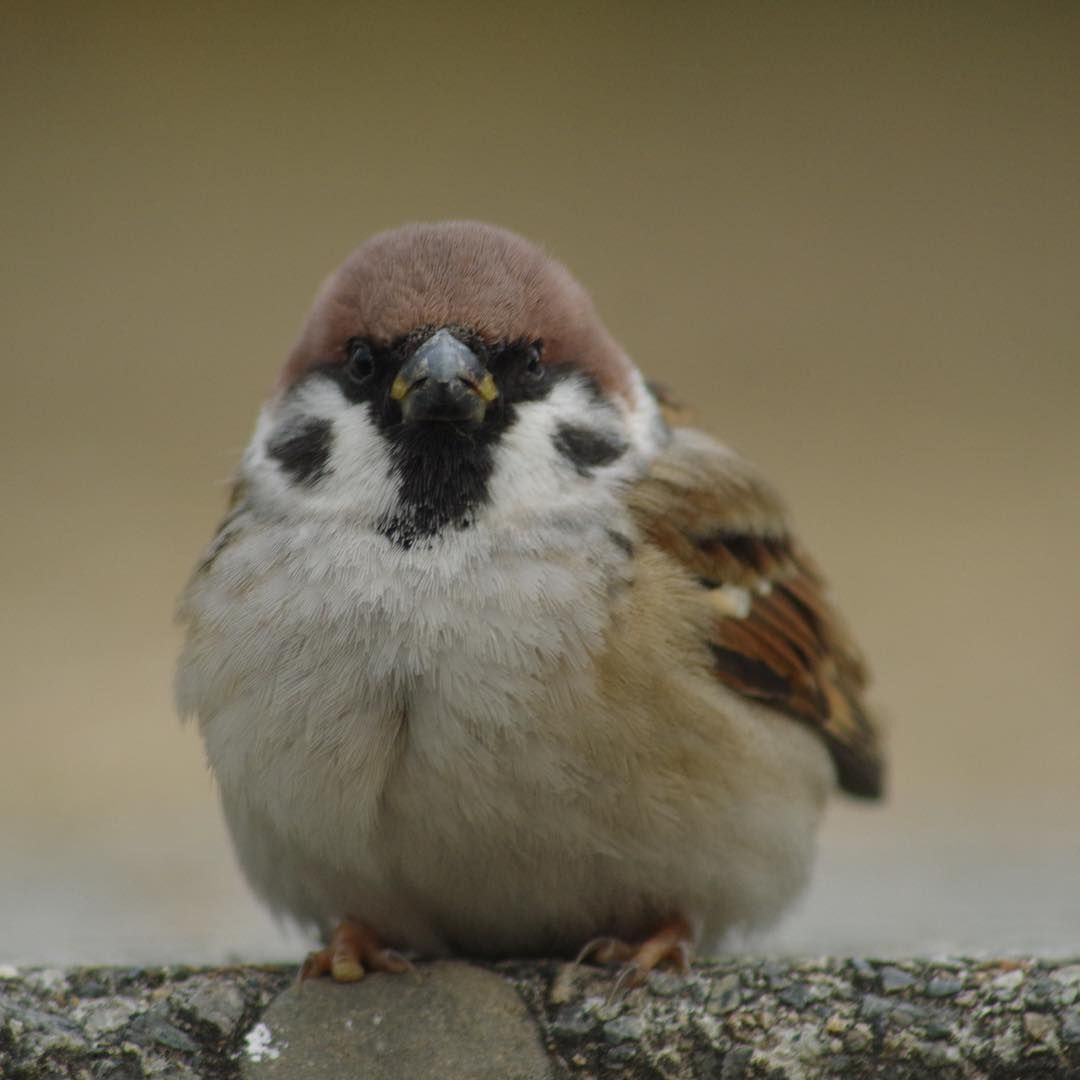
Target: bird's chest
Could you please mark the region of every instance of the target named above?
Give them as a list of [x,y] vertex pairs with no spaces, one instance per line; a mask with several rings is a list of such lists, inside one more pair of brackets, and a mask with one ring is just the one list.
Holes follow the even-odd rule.
[[[218,568],[219,586],[233,595],[217,597],[219,642],[210,663],[221,686],[207,690],[218,706],[202,710],[210,758],[224,788],[243,786],[272,816],[297,826],[306,815],[323,816],[335,806],[352,827],[370,827],[389,805],[403,814],[438,814],[441,793],[508,785],[523,791],[559,784],[558,770],[549,764],[535,726],[553,711],[570,712],[593,692],[590,658],[604,639],[612,572],[586,557],[587,545],[553,545],[540,553],[476,539],[451,551],[404,551],[379,543],[278,544],[268,571],[265,542],[247,554],[239,545]],[[245,570],[245,561],[263,567],[258,574]]]

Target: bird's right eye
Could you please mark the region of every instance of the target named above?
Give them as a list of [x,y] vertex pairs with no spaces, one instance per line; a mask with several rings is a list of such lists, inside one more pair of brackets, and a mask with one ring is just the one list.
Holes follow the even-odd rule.
[[544,378],[545,370],[542,364],[543,342],[538,340],[529,345],[526,351],[526,358],[525,375],[531,382],[539,382]]
[[350,338],[345,347],[346,357],[346,369],[348,374],[356,383],[361,384],[370,379],[374,372],[374,362],[371,349],[367,342],[361,338]]

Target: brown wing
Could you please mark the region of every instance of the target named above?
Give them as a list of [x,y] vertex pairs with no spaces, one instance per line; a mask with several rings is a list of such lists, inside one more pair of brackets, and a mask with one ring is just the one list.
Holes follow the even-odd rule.
[[740,458],[709,437],[689,429],[675,429],[672,442],[631,494],[630,505],[646,538],[677,561],[697,580],[716,613],[710,640],[716,677],[725,685],[750,698],[770,705],[819,730],[835,762],[840,786],[852,794],[873,798],[881,795],[883,766],[877,730],[859,698],[868,680],[863,661],[840,620],[827,601],[821,574],[789,535],[781,503]]

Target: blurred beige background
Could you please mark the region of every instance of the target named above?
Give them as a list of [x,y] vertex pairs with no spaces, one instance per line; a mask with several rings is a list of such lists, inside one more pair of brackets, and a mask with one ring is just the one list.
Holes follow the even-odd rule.
[[299,957],[248,895],[233,865],[195,731],[178,725],[170,701],[174,597],[221,513],[228,474],[321,276],[371,231],[409,220],[469,215],[508,225],[548,245],[589,285],[610,326],[648,372],[673,384],[716,432],[758,461],[781,487],[875,663],[877,697],[891,724],[892,798],[880,809],[837,802],[824,832],[817,879],[800,911],[759,947],[810,952],[1075,951],[1080,941],[1080,87],[1080,7],[1037,2],[934,5],[532,5],[401,5],[392,16],[360,4],[101,5],[5,6],[2,18],[3,463],[0,809],[0,962]]

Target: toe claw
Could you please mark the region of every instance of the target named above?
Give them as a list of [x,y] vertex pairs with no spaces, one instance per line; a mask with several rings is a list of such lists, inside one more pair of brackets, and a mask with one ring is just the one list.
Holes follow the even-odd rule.
[[311,978],[316,978],[331,971],[330,954],[328,948],[308,954],[298,970],[295,984],[298,991],[302,989],[304,982]]
[[632,960],[623,965],[614,983],[608,998],[608,1004],[613,1004],[623,999],[630,991],[639,987],[645,983],[647,976],[647,971],[635,961]]
[[573,961],[574,965],[579,966],[584,963],[589,959],[595,957],[600,964],[605,962],[601,957],[601,951],[611,943],[613,939],[604,937],[598,937],[589,940],[580,950]]
[[613,937],[598,937],[588,941],[578,954],[575,963],[580,964],[591,958],[602,965],[621,961],[623,966],[616,979],[608,1002],[613,1002],[646,982],[649,972],[658,967],[673,968],[681,974],[689,974],[693,950],[693,935],[689,922],[680,916],[662,924],[652,935],[635,947]]
[[384,948],[373,954],[368,959],[369,966],[374,970],[389,973],[402,974],[417,974],[415,966],[412,962],[397,950]]
[[603,936],[592,939],[586,943],[576,956],[574,963],[579,965],[591,959],[601,965],[607,965],[633,956],[633,948],[613,937]]

